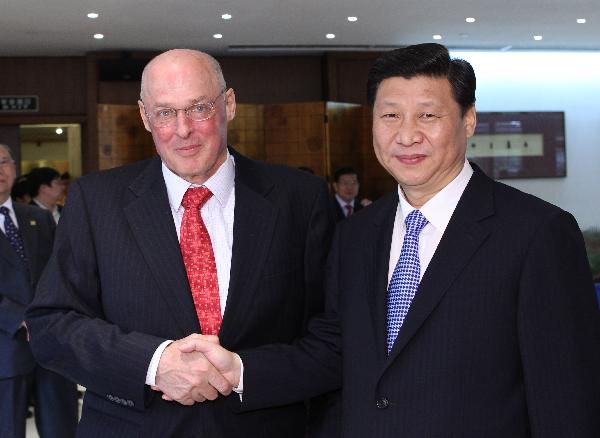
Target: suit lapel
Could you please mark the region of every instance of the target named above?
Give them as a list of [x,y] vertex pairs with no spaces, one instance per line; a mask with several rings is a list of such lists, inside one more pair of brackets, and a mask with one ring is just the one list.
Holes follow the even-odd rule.
[[181,329],[184,336],[194,332],[201,332],[181,255],[175,227],[169,204],[166,187],[162,175],[160,159],[156,157],[130,186],[131,198],[124,208],[124,212],[136,241],[146,261],[171,314]]
[[277,217],[277,209],[265,196],[275,187],[261,167],[232,150],[235,160],[235,200],[233,242],[230,281],[226,307],[220,332],[221,343],[225,345],[235,345],[237,338],[244,332],[243,324],[248,321],[248,314],[253,304],[257,291],[261,273],[269,251]]
[[483,174],[476,166],[472,165],[475,171],[464,192],[455,210],[431,261],[424,275],[396,341],[385,364],[384,369],[397,357],[436,307],[455,279],[469,262],[476,251],[486,239],[491,231],[480,221],[493,214],[493,206],[492,181]]
[[381,200],[382,207],[373,219],[373,233],[369,234],[364,246],[367,248],[364,266],[367,267],[367,284],[375,288],[369,292],[369,299],[375,337],[375,342],[379,358],[384,358],[386,354],[386,342],[385,344],[387,326],[386,322],[387,314],[387,287],[389,260],[394,221],[398,203],[398,194],[394,193]]

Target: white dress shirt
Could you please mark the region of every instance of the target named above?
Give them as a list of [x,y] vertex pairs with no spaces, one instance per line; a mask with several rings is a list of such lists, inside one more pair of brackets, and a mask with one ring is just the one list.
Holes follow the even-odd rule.
[[[9,215],[11,218],[17,229],[19,228],[17,219],[15,214],[11,197],[9,196],[7,200],[2,204],[0,206],[2,206],[7,207],[9,211]],[[0,215],[0,229],[6,236],[6,232],[4,224],[5,218],[5,216],[4,215]]]
[[[227,158],[214,175],[207,180],[202,186],[208,188],[213,194],[199,210],[210,237],[216,264],[220,299],[221,315],[224,315],[228,293],[232,252],[235,198],[235,165],[234,158],[228,152]],[[188,188],[201,186],[192,184],[173,173],[163,162],[162,167],[163,177],[166,185],[170,207],[179,240],[184,209],[181,203],[184,195]],[[173,340],[168,340],[159,345],[153,356],[149,366],[146,378],[146,384],[155,385],[156,374],[161,355],[164,350]]]
[[[472,168],[466,159],[463,168],[456,178],[436,194],[419,209],[429,222],[422,230],[419,237],[419,257],[421,269],[420,278],[422,278],[434,254],[457,205],[473,173]],[[398,186],[399,200],[394,223],[389,261],[388,278],[388,285],[399,258],[406,230],[405,218],[411,211],[415,210],[406,199],[402,190]]]

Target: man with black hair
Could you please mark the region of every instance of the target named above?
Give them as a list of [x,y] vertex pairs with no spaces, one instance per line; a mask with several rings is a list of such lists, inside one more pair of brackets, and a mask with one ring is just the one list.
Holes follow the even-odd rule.
[[331,202],[333,213],[336,221],[340,221],[350,216],[372,202],[367,199],[360,200],[357,198],[359,191],[360,185],[357,171],[350,167],[343,167],[338,169],[334,173],[334,179],[332,185],[334,192]]
[[34,168],[29,174],[28,179],[30,185],[32,200],[31,204],[50,211],[56,223],[58,223],[62,209],[58,202],[62,197],[64,193],[64,184],[62,183],[60,175],[57,170],[49,167]]
[[200,350],[235,384],[244,364],[242,411],[310,396],[329,385],[331,372],[342,364],[342,433],[343,437],[592,438],[600,435],[600,322],[582,236],[574,217],[564,210],[491,179],[465,157],[467,139],[473,135],[476,123],[474,70],[465,60],[451,59],[445,46],[429,43],[389,51],[375,62],[368,75],[368,98],[373,111],[373,144],[378,161],[398,182],[398,190],[383,197],[364,211],[338,224],[328,264],[328,312],[313,320],[307,336],[293,345],[279,345],[238,352],[239,358],[197,335],[181,347],[182,351]]

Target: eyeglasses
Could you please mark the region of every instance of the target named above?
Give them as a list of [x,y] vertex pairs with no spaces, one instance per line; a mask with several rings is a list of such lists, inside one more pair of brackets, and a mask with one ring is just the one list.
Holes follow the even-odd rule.
[[15,163],[15,161],[9,158],[4,158],[0,159],[0,167],[3,167],[8,166]]
[[168,108],[160,108],[156,109],[151,112],[144,112],[154,127],[166,127],[172,125],[177,119],[178,112],[182,110],[187,118],[193,121],[204,121],[209,119],[215,114],[215,103],[223,94],[227,89],[225,88],[210,102],[194,104],[187,108],[182,109]]

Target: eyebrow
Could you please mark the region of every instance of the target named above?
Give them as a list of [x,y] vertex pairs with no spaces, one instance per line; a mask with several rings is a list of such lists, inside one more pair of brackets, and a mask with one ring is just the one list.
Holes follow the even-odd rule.
[[[188,106],[194,105],[200,103],[207,102],[208,97],[206,96],[200,96],[200,97],[192,99],[188,102],[190,102]],[[175,108],[171,105],[166,103],[161,102],[157,102],[156,104],[155,102],[155,107],[171,108]]]

